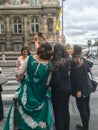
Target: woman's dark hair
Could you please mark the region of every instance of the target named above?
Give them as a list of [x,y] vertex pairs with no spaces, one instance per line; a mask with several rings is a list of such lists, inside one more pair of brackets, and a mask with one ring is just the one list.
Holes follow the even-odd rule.
[[74,45],[74,54],[72,55],[81,55],[82,51],[82,47],[78,45]]
[[60,44],[56,44],[54,47],[53,57],[52,62],[52,70],[57,70],[60,66],[64,65],[64,63],[68,57],[69,56],[67,51],[65,47],[64,46]]
[[37,53],[41,59],[45,60],[49,60],[51,58],[52,54],[52,46],[48,43],[44,43],[40,44],[40,45],[38,49],[37,48]]
[[68,57],[68,53],[66,49],[63,45],[59,44],[56,44],[54,47],[54,51],[53,55],[55,60],[60,60],[62,58],[67,58]]
[[83,58],[81,52],[82,54],[82,47],[79,45],[74,45],[74,51],[72,59],[72,62],[75,63],[77,68],[82,66],[83,64]]
[[27,46],[23,46],[21,50],[21,55],[23,55],[23,51],[26,50],[28,51],[28,55],[30,55],[29,47]]

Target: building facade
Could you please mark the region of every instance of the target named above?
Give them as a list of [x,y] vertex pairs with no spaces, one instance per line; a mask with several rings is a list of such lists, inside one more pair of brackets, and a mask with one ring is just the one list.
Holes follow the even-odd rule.
[[56,24],[58,17],[60,9],[60,7],[59,0],[0,0],[0,51],[20,51],[23,45],[28,45],[31,49],[31,51],[34,51],[34,40],[33,38],[35,33],[39,31],[43,32],[46,36],[49,42],[53,43],[57,43],[59,40],[59,33],[60,32],[56,31]]

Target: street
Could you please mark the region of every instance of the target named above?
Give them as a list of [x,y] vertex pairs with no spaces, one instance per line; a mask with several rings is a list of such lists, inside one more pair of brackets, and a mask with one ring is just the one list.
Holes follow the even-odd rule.
[[[0,123],[0,130],[2,130],[7,116],[12,100],[15,90],[18,88],[19,84],[16,80],[15,78],[14,71],[14,67],[13,69],[11,68],[7,69],[6,67],[5,70],[5,74],[8,76],[9,80],[7,84],[3,85],[3,91],[2,95],[4,107],[4,114],[5,116],[4,121],[3,119]],[[91,112],[90,125],[90,129],[88,130],[98,130],[98,87],[96,92],[91,94],[90,106]],[[71,96],[70,99],[70,117],[71,115],[70,120],[71,118],[70,126],[70,130],[75,130],[75,125],[78,124],[79,124],[80,120],[79,114],[77,109],[76,106],[74,97]],[[94,65],[92,69],[93,74],[96,80],[98,81],[98,58],[94,63]]]

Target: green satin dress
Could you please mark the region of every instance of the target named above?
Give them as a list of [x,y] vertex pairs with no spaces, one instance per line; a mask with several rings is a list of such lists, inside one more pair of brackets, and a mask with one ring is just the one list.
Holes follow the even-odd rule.
[[[49,63],[41,63],[39,62],[31,56],[29,56],[28,61],[27,70],[27,74],[21,84],[17,91],[18,95],[18,109],[17,113],[18,119],[18,126],[19,130],[49,130],[53,127],[51,127],[53,124],[53,116],[51,104],[51,93],[48,89],[46,85],[47,83],[48,77],[50,72],[51,64]],[[8,116],[3,130],[14,130],[14,123],[13,125],[14,119],[14,106],[13,103],[8,114]]]

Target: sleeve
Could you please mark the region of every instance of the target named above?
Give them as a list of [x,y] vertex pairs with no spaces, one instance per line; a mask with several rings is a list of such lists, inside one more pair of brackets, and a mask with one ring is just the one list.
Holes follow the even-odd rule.
[[28,60],[29,59],[25,60],[23,64],[21,65],[19,70],[17,72],[18,78],[20,78],[24,76],[27,69],[27,66]]
[[16,66],[15,71],[17,73],[19,69],[20,65],[20,58],[19,56],[16,62]]
[[93,66],[93,61],[84,59],[84,61],[87,67],[88,73],[90,70]]

